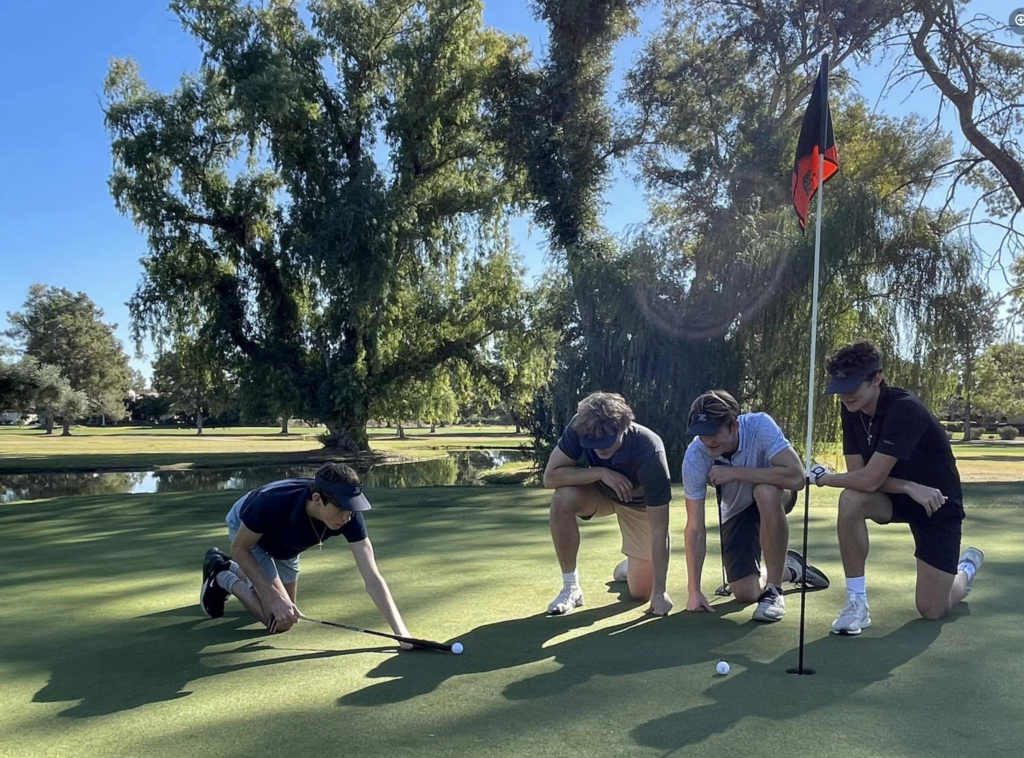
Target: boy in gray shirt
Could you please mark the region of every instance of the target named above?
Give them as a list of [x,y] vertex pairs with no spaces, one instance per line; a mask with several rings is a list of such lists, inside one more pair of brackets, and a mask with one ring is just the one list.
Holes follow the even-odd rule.
[[[758,603],[752,618],[766,622],[780,621],[785,612],[785,603],[779,587],[783,580],[794,581],[803,573],[803,559],[796,551],[787,551],[789,532],[786,517],[795,503],[796,493],[806,482],[800,459],[773,419],[765,413],[740,414],[737,401],[725,390],[713,390],[698,397],[691,406],[687,434],[697,435],[686,451],[682,470],[687,516],[685,531],[688,589],[687,611],[712,611],[701,589],[701,574],[706,551],[705,501],[708,484],[714,486],[720,500],[721,548],[727,579],[737,601]],[[807,566],[808,586],[828,587],[828,579],[817,568]],[[765,570],[760,565],[763,551]]]

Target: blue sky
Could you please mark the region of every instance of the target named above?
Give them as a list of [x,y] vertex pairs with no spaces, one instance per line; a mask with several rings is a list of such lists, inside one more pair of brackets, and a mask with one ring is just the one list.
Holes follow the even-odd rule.
[[[102,85],[110,57],[134,57],[151,87],[164,91],[173,89],[182,73],[198,68],[200,52],[162,0],[106,0],[101,3],[59,1],[44,3],[11,3],[4,11],[5,28],[11,30],[0,52],[4,106],[0,129],[0,277],[0,316],[20,308],[30,285],[36,282],[87,292],[118,327],[118,333],[131,354],[127,303],[141,275],[139,260],[147,254],[144,237],[115,209],[106,185],[111,167],[109,139],[103,127],[101,107]],[[618,232],[646,218],[645,198],[625,169],[619,168],[606,200],[605,221],[611,231]],[[525,1],[487,2],[485,18],[490,25],[529,37],[536,53],[543,52],[544,30],[532,17]],[[522,218],[513,225],[517,242],[532,275],[544,267],[543,235]],[[661,11],[654,5],[644,11],[640,36],[625,40],[617,51],[616,82],[642,44],[642,36],[655,28]],[[904,103],[902,94],[879,104],[878,111],[901,116],[917,104],[929,118],[934,112],[935,95],[919,95]],[[874,105],[885,79],[883,67],[866,67],[857,76],[862,92]],[[148,376],[150,356],[132,363]]]

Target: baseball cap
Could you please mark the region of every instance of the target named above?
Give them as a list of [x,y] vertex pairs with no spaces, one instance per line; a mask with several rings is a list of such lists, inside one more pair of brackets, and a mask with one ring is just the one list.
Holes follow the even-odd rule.
[[370,510],[371,506],[360,487],[342,482],[330,481],[321,477],[314,477],[314,484],[317,488],[332,495],[340,508],[355,512],[360,512]]
[[845,394],[855,391],[866,378],[880,371],[881,367],[879,360],[856,369],[836,369],[830,372],[830,379],[825,391],[830,394]]
[[688,427],[686,431],[686,435],[694,436],[705,435],[713,435],[717,433],[726,419],[722,418],[714,418],[706,412],[698,411],[691,414]]
[[614,433],[600,437],[585,437],[580,434],[580,446],[586,449],[605,449],[613,447],[616,443],[618,439],[618,434]]

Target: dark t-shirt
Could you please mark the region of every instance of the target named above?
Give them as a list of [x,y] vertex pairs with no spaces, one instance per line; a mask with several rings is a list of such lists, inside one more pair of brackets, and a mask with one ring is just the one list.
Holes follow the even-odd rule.
[[[671,484],[664,444],[658,435],[642,425],[632,423],[625,433],[623,444],[609,460],[600,459],[594,450],[581,447],[579,433],[574,429],[575,416],[559,439],[558,446],[568,457],[578,460],[584,457],[590,467],[604,467],[620,473],[629,478],[633,486],[633,499],[625,505],[638,508],[668,505],[671,500]],[[619,502],[614,490],[599,481],[598,486],[614,501]]]
[[[841,406],[844,455],[861,455],[866,464],[875,452],[895,457],[897,461],[890,473],[891,477],[913,482],[937,489],[949,499],[938,514],[962,512],[963,497],[960,479],[952,449],[946,433],[938,421],[913,393],[902,389],[883,386],[874,418],[860,412],[851,413]],[[958,508],[949,508],[949,504],[957,504]]]
[[359,542],[368,536],[361,512],[354,512],[350,520],[339,530],[333,530],[320,520],[312,520],[304,508],[310,497],[313,479],[300,478],[271,482],[249,493],[239,511],[240,520],[252,531],[261,535],[256,543],[273,557],[282,560],[290,559],[312,546],[338,535],[344,535],[349,543]]

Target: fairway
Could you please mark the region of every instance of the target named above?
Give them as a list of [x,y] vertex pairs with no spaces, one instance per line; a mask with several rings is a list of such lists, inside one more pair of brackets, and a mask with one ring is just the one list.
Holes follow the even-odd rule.
[[[539,615],[557,589],[559,579],[546,524],[547,493],[536,489],[460,488],[369,492],[375,507],[367,520],[379,562],[414,635],[465,643],[463,656],[401,652],[369,636],[303,624],[285,635],[268,637],[231,602],[225,619],[206,620],[196,606],[201,554],[212,544],[227,547],[222,519],[235,494],[223,492],[76,498],[0,505],[0,547],[4,613],[0,617],[0,754],[7,756],[269,755],[462,756],[634,755],[857,756],[1018,755],[1024,734],[1018,691],[1024,668],[1019,641],[1024,609],[1018,536],[1024,531],[1024,495],[1019,484],[966,484],[965,543],[983,546],[988,557],[969,602],[943,623],[919,621],[913,609],[913,545],[905,526],[873,530],[868,576],[874,626],[858,638],[835,638],[826,631],[843,598],[832,493],[813,492],[811,555],[835,580],[831,589],[809,595],[807,663],[819,674],[801,679],[783,673],[796,663],[798,595],[789,594],[787,619],[770,627],[752,623],[749,609],[725,602],[714,616],[684,613],[683,509],[672,507],[673,557],[668,585],[677,609],[666,619],[647,619],[637,604],[618,601],[624,586],[608,584],[619,550],[614,519],[583,525],[580,565],[587,606],[563,619]],[[306,552],[297,603],[308,615],[382,629],[343,542],[334,540],[323,552]],[[717,530],[710,523],[705,590],[718,583]],[[714,664],[722,658],[733,665],[729,677],[715,677]]]
[[[295,428],[289,435],[281,435],[278,427],[243,427],[207,428],[202,436],[189,429],[153,427],[111,426],[107,427],[76,427],[72,436],[47,435],[37,428],[0,427],[0,475],[7,473],[146,470],[159,467],[174,468],[208,468],[315,462],[330,457],[318,440],[324,429]],[[399,440],[395,429],[367,428],[372,452],[381,456],[412,459],[436,457],[448,450],[497,449],[516,449],[533,443],[529,435],[515,433],[515,427],[491,426],[451,426],[429,433],[429,428],[406,430],[407,439]]]

